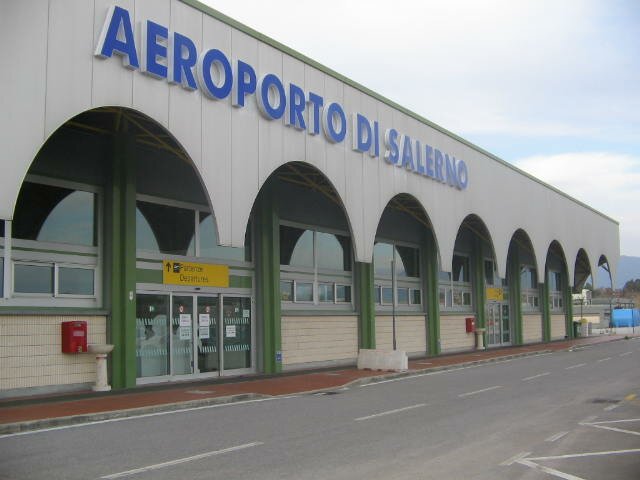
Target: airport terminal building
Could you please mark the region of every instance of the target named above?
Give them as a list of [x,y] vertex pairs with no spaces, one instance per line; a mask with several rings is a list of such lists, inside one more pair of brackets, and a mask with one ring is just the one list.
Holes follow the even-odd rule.
[[95,357],[86,353],[63,353],[62,323],[86,322],[88,343],[115,345],[107,363],[113,388],[231,375],[268,373],[354,363],[360,349],[391,349],[394,317],[398,348],[413,357],[476,349],[476,335],[466,327],[472,318],[489,348],[557,340],[572,335],[571,293],[605,265],[614,279],[619,253],[619,223],[457,136],[310,59],[193,0],[34,0],[5,3],[0,20],[3,108],[0,117],[0,145],[4,153],[0,193],[0,397],[88,388],[95,380]]

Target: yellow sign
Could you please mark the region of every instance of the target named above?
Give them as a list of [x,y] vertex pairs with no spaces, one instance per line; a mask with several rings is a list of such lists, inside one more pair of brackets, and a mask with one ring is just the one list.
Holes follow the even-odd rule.
[[486,297],[487,301],[503,301],[504,299],[504,293],[502,288],[501,288],[490,287],[486,288]]
[[216,287],[229,287],[229,267],[225,265],[219,265],[196,263],[168,260],[163,260],[163,284]]

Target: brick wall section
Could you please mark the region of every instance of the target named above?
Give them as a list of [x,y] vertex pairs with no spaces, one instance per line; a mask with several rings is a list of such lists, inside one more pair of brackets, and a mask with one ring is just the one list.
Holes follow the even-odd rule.
[[106,318],[97,316],[0,316],[0,390],[80,383],[95,383],[95,357],[90,354],[61,354],[61,322],[67,321],[87,320],[88,343],[106,343]]
[[356,359],[358,354],[358,320],[356,316],[307,316],[301,317],[283,316],[281,320],[281,326],[283,361],[283,366],[313,362],[322,362],[336,360]]
[[524,344],[531,343],[541,342],[543,338],[542,333],[542,317],[541,313],[529,314],[523,313],[523,340]]
[[[405,351],[407,353],[426,353],[426,315],[418,315],[414,316],[396,316],[396,339],[397,349]],[[377,316],[375,325],[376,333],[376,349],[392,350],[393,346],[392,320],[392,316]]]
[[470,313],[466,315],[456,316],[440,315],[440,322],[441,351],[444,353],[457,351],[470,350],[475,349],[475,333],[466,333],[465,317],[476,316]]
[[565,324],[565,314],[551,314],[551,340],[564,339],[566,334],[565,329],[566,331]]

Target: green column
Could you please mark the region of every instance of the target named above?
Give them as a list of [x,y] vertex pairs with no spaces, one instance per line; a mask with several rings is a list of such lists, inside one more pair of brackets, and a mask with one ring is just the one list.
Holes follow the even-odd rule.
[[517,345],[522,345],[523,341],[521,293],[520,272],[520,257],[517,245],[513,245],[510,254],[507,267],[510,273],[509,277],[510,277],[509,287],[510,291],[511,307],[513,311],[513,343]]
[[429,234],[424,244],[425,245],[422,266],[424,273],[427,316],[427,346],[429,355],[437,355],[441,353],[440,334],[439,300],[438,293],[438,256],[436,246],[432,236]]
[[277,373],[282,370],[281,349],[281,314],[280,291],[280,261],[279,238],[279,218],[273,190],[268,185],[257,200],[255,237],[257,241],[256,249],[256,298],[258,319],[261,323],[262,341],[262,367],[265,374]]
[[572,287],[568,286],[564,289],[565,295],[565,332],[566,338],[570,339],[574,338],[573,331],[573,308],[572,291]]
[[375,324],[375,311],[373,263],[355,262],[355,280],[357,288],[358,299],[359,327],[359,348],[364,349],[376,349]]
[[133,154],[132,139],[124,130],[114,135],[113,144],[111,172],[106,190],[105,201],[105,220],[106,270],[108,279],[105,283],[108,289],[105,296],[110,299],[111,310],[109,340],[115,346],[111,359],[111,381],[113,388],[135,387],[137,374],[136,363],[136,327],[135,323],[136,293],[135,269],[136,263],[136,232],[135,215],[136,211],[135,158]]
[[544,282],[542,285],[542,296],[541,300],[542,304],[543,324],[543,342],[549,342],[551,338],[551,317],[549,301],[549,296],[550,294],[548,282],[548,275],[545,267],[545,275]]
[[[473,272],[473,296],[476,313],[476,328],[486,328],[486,314],[485,310],[486,300],[486,294],[484,280],[484,259],[481,239],[476,237],[474,240],[472,253],[474,265]],[[486,340],[487,335],[485,330],[484,337],[484,345],[487,345]]]

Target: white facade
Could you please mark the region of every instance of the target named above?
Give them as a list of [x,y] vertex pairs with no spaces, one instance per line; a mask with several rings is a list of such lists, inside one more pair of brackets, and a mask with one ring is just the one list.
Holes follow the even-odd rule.
[[[57,1],[27,0],[2,4],[0,16],[0,61],[4,67],[0,87],[4,93],[0,129],[4,168],[0,181],[0,218],[11,220],[18,193],[30,164],[45,141],[55,130],[78,113],[104,106],[119,106],[134,109],[154,119],[171,133],[191,158],[208,194],[222,245],[242,246],[250,212],[261,186],[279,166],[293,161],[311,163],[327,177],[341,198],[349,222],[356,261],[371,262],[377,226],[387,202],[400,193],[410,194],[421,204],[432,224],[443,272],[451,269],[455,239],[464,218],[473,213],[485,223],[492,240],[500,277],[505,278],[509,244],[516,230],[523,229],[531,239],[539,272],[543,272],[550,243],[559,241],[567,262],[569,283],[573,283],[575,263],[580,248],[586,251],[594,278],[600,257],[605,256],[614,279],[619,255],[619,232],[618,223],[419,117],[394,107],[356,84],[315,66],[313,62],[247,29],[240,30],[179,0],[79,0]],[[341,143],[331,143],[322,135],[312,135],[285,125],[284,120],[269,120],[259,113],[255,95],[249,96],[243,109],[231,106],[231,96],[219,101],[210,99],[199,90],[192,91],[123,67],[122,57],[99,58],[94,53],[109,8],[116,4],[131,13],[138,47],[140,43],[140,22],[151,20],[191,39],[200,53],[213,48],[221,50],[234,66],[239,59],[253,66],[258,76],[275,73],[286,87],[293,82],[305,91],[320,94],[327,103],[338,102],[348,115],[358,112],[385,128],[392,128],[465,161],[468,168],[469,187],[462,191],[352,149],[351,128],[347,128],[347,137]]]

